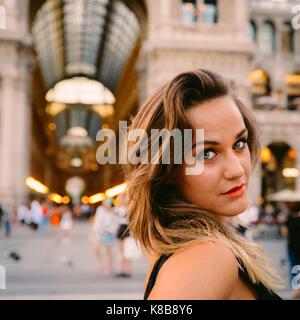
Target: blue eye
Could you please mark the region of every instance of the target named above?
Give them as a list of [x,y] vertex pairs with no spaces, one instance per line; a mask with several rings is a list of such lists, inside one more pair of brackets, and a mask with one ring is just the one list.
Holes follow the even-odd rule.
[[243,138],[236,142],[235,147],[235,149],[244,149],[247,145],[247,139]]
[[214,151],[210,150],[205,150],[201,152],[197,155],[196,159],[197,157],[197,160],[209,160],[213,158],[216,153]]

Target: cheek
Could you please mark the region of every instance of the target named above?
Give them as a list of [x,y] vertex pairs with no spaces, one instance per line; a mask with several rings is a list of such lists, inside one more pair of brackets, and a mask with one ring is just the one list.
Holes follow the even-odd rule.
[[244,170],[246,178],[247,177],[249,177],[251,173],[251,156],[249,150],[248,148],[244,155],[241,161],[242,166]]
[[189,175],[185,175],[184,172],[180,176],[178,186],[183,196],[189,201],[195,204],[199,205],[203,205],[213,197],[215,197],[216,192],[218,189],[219,182],[218,175],[216,168],[215,169],[205,168],[201,175],[194,175],[196,176]]

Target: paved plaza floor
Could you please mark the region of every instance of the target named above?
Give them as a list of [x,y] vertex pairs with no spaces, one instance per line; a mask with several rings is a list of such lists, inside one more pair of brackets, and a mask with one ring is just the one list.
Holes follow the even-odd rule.
[[[88,236],[91,225],[85,222],[77,222],[72,230],[70,243],[64,243],[61,238],[59,229],[52,228],[45,234],[40,234],[33,232],[26,227],[15,227],[10,239],[0,238],[0,264],[6,268],[6,290],[0,290],[0,298],[27,299],[36,298],[41,299],[141,299],[143,292],[143,282],[146,272],[146,261],[142,260],[134,263],[132,278],[124,278],[106,277],[99,272],[96,267],[96,261],[90,244],[88,240]],[[22,257],[18,262],[6,256],[13,251],[17,252]],[[118,247],[114,246],[115,274],[118,270]]]
[[[146,261],[142,259],[134,263],[133,276],[129,278],[106,277],[97,270],[95,258],[87,236],[92,225],[87,222],[76,222],[72,231],[70,243],[66,243],[62,241],[59,229],[51,227],[45,234],[36,233],[26,227],[14,226],[11,238],[5,238],[0,233],[0,264],[6,268],[6,290],[0,290],[0,299],[113,299],[143,299],[143,283],[146,272]],[[277,240],[263,240],[262,244],[276,264],[283,273],[287,273],[287,265],[281,262],[286,261],[285,242],[282,238]],[[117,246],[114,246],[115,273],[119,272],[118,265],[119,260]],[[19,254],[21,258],[18,262],[8,256],[13,251]],[[288,290],[279,293],[284,297],[288,299]]]

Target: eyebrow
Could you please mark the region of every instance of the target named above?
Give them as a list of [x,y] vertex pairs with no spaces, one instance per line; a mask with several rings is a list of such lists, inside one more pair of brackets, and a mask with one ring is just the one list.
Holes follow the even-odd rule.
[[[202,146],[202,144],[207,145],[207,144],[212,145],[220,145],[220,142],[214,141],[206,140],[203,142],[204,141],[199,141],[193,144],[192,147],[193,148],[197,145],[201,144]],[[236,140],[240,138],[244,135],[245,132],[248,132],[248,129],[247,128],[243,128],[236,136]]]

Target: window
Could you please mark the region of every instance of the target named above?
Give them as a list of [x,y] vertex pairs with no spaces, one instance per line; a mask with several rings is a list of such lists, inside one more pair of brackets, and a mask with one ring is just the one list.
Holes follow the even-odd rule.
[[262,27],[260,41],[260,49],[263,54],[267,55],[271,55],[275,53],[276,49],[276,32],[274,24],[272,22],[266,21]]
[[270,110],[276,107],[277,107],[277,101],[275,97],[271,95],[271,83],[270,78],[267,73],[267,72],[260,68],[253,70],[250,74],[251,90],[254,107],[257,109],[266,109]]
[[250,28],[249,32],[250,30],[250,36],[253,42],[256,42],[257,40],[257,29],[256,25],[254,21],[250,21],[249,30]]
[[294,50],[294,30],[290,22],[285,22],[283,28],[281,40],[282,42],[282,52],[285,53],[292,53]]
[[300,110],[300,72],[296,72],[294,73],[288,74],[285,79],[287,96],[287,109],[290,110]]
[[207,24],[212,24],[217,23],[218,17],[217,5],[217,1],[215,0],[182,0],[182,21],[185,23],[193,23],[197,21],[199,21],[203,22]]
[[200,11],[201,20],[208,24],[212,24],[217,23],[217,1],[209,0],[206,0],[202,1],[197,1],[199,2],[198,6],[198,10]]
[[197,19],[196,0],[192,1],[192,0],[188,1],[182,1],[182,21],[187,24],[196,22],[197,20]]

